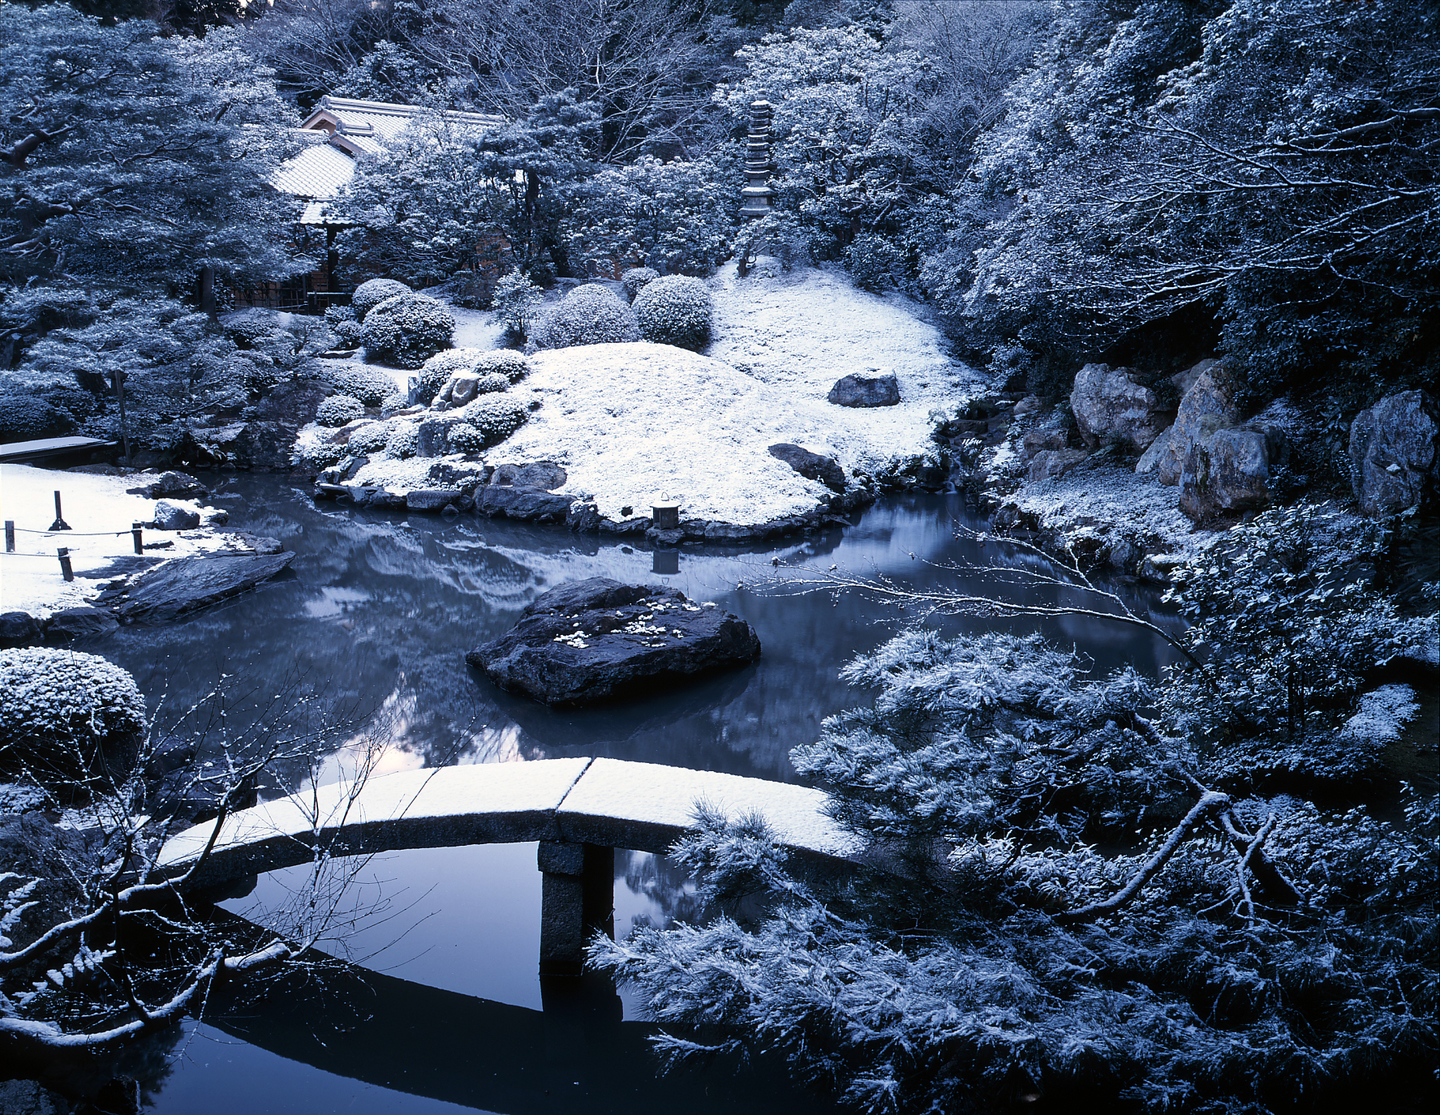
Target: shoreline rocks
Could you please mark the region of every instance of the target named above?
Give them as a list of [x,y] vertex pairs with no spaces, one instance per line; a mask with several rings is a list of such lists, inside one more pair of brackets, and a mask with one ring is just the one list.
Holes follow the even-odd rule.
[[748,623],[714,605],[691,603],[682,592],[667,586],[634,585],[599,577],[559,586],[537,598],[523,611],[521,620],[503,637],[483,644],[466,655],[466,661],[504,689],[520,692],[554,707],[575,707],[635,696],[652,695],[709,674],[746,665],[761,654],[760,642]]

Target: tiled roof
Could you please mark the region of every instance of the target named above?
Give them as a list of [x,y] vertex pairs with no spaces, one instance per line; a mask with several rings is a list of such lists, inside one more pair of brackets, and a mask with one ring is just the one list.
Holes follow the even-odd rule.
[[332,199],[352,180],[355,169],[354,157],[325,141],[321,132],[321,142],[312,142],[300,153],[282,165],[271,180],[273,185],[283,192],[311,199]]
[[[320,224],[326,221],[326,203],[337,197],[354,177],[356,155],[380,153],[414,121],[430,110],[415,106],[325,96],[297,130],[306,148],[281,166],[270,181],[278,189],[305,201],[302,224]],[[450,111],[439,114],[448,123],[481,128],[504,126],[505,118],[475,113]]]

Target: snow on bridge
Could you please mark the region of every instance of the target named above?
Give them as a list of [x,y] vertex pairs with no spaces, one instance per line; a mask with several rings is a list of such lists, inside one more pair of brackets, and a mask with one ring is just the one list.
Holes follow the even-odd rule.
[[[824,812],[826,796],[821,790],[745,777],[605,758],[571,758],[417,770],[370,779],[359,785],[342,782],[237,812],[226,819],[192,882],[212,887],[311,860],[318,846],[336,857],[410,848],[539,841],[538,865],[544,874],[541,937],[541,971],[577,970],[586,936],[611,924],[614,847],[662,853],[694,825],[695,807],[702,802],[735,819],[757,813],[765,819],[781,845],[805,859],[838,864],[859,852],[861,843]],[[163,846],[159,868],[170,877],[184,873],[201,857],[216,828],[212,821],[176,834]]]

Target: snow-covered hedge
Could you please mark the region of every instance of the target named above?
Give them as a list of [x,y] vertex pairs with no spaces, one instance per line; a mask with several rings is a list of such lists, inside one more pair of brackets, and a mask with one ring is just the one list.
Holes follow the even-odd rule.
[[539,348],[562,348],[584,345],[638,341],[641,337],[635,312],[608,288],[598,284],[586,284],[573,289],[549,312],[534,331],[533,338]]
[[638,267],[628,269],[622,273],[620,282],[628,300],[633,303],[640,292],[645,286],[659,277],[658,272],[649,267]]
[[507,393],[481,395],[465,407],[462,413],[466,424],[473,426],[481,435],[480,449],[489,448],[502,442],[520,428],[527,421],[529,412],[524,402]]
[[97,655],[50,648],[27,648],[0,651],[0,770],[11,776],[28,772],[44,783],[61,781],[80,782],[103,768],[121,777],[132,763],[147,729],[144,699],[131,674]]
[[437,300],[416,293],[403,293],[382,302],[366,314],[361,337],[369,356],[407,368],[420,368],[429,357],[450,346],[455,326],[454,318],[446,307]]
[[361,284],[356,290],[352,298],[351,306],[355,319],[363,323],[368,313],[384,301],[401,294],[411,293],[411,288],[403,282],[389,279],[374,279]]
[[354,318],[339,320],[329,326],[337,348],[356,348],[362,343],[363,331],[362,325]]
[[360,400],[348,395],[335,395],[322,400],[316,410],[316,420],[319,425],[330,427],[340,427],[364,416],[364,407]]
[[341,394],[353,396],[366,406],[377,406],[397,388],[392,377],[381,370],[358,364],[346,364],[329,367],[324,378]]
[[641,333],[645,340],[684,348],[699,352],[710,343],[713,301],[705,283],[698,279],[679,275],[659,277],[645,285],[635,300],[635,309]]

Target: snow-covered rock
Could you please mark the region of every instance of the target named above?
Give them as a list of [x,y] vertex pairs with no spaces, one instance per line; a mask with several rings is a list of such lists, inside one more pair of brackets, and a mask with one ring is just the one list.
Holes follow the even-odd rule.
[[554,706],[578,706],[625,696],[654,694],[686,680],[748,663],[760,655],[760,642],[748,623],[711,605],[693,604],[681,592],[668,586],[630,585],[599,577],[564,585],[542,595],[524,609],[521,620],[505,635],[482,645],[467,655],[467,661],[504,688],[520,691]]
[[1117,441],[1129,444],[1138,450],[1145,450],[1169,423],[1170,416],[1153,390],[1134,381],[1130,369],[1093,363],[1086,365],[1077,373],[1071,395],[1071,406],[1082,435],[1090,446]]
[[[1173,426],[1165,434],[1165,445],[1155,466],[1156,476],[1163,484],[1178,485],[1193,446],[1206,444],[1215,431],[1233,426],[1238,418],[1228,394],[1213,375],[1218,367],[1217,362],[1210,361],[1193,377],[1180,402]],[[1190,378],[1188,371],[1183,377]]]
[[1390,395],[1356,417],[1351,428],[1349,444],[1351,484],[1363,513],[1372,518],[1395,514],[1417,504],[1440,477],[1440,407],[1429,393],[1418,389]]
[[844,376],[835,383],[827,394],[827,399],[830,403],[841,406],[859,408],[887,407],[899,404],[901,396],[894,372],[872,369],[864,373],[855,373]]

